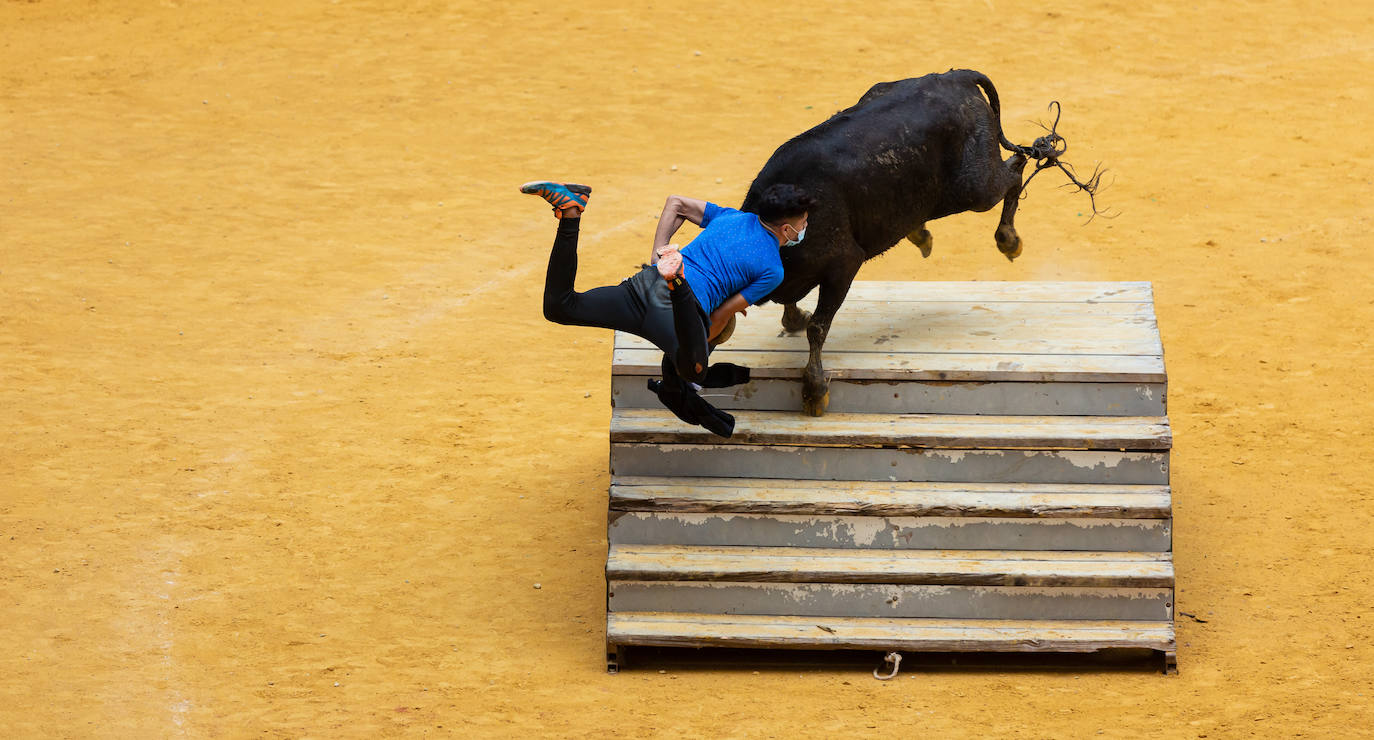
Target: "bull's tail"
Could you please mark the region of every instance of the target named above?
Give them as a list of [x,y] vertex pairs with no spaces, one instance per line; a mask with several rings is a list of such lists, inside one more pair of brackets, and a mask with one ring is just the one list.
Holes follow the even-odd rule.
[[[1036,162],[1048,159],[1056,159],[1066,151],[1066,144],[1062,136],[1058,135],[1052,126],[1046,135],[1038,138],[1029,148],[1015,144],[1006,138],[1001,125],[1000,102],[996,89],[990,79],[981,73],[968,69],[969,78],[971,82],[981,88],[988,101],[993,114],[993,119],[997,124],[1000,143],[1003,148],[1014,153],[1019,153]],[[1054,101],[1050,105],[1056,109],[1056,127],[1058,120],[1058,102]]]
[[989,78],[979,72],[968,70],[969,80],[981,88],[987,98],[997,126],[1001,146],[1008,151],[1021,154],[1035,163],[1035,168],[1022,184],[1022,189],[1042,170],[1055,167],[1063,171],[1072,184],[1089,195],[1093,216],[1105,215],[1105,211],[1097,209],[1095,197],[1099,189],[1101,177],[1106,172],[1099,164],[1086,182],[1078,180],[1072,166],[1059,160],[1067,150],[1066,140],[1056,132],[1062,110],[1058,101],[1052,101],[1049,107],[1055,115],[1053,124],[1046,128],[1046,134],[1037,138],[1030,147],[1017,145],[1008,140],[1003,131],[1000,116],[1000,102],[995,88]]
[[986,75],[972,70],[965,70],[969,81],[981,88],[989,103],[993,116],[992,116],[998,127],[997,133],[1002,147],[1012,152],[1018,152],[1030,157],[1025,147],[1019,147],[1008,140],[1005,136],[1001,125],[1000,100],[994,85]]

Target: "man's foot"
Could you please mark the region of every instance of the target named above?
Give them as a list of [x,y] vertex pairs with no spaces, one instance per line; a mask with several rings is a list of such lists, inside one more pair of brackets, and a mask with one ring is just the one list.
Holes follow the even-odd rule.
[[586,207],[592,189],[588,186],[570,183],[560,183],[549,181],[534,181],[523,184],[520,189],[522,193],[537,195],[550,203],[557,218],[561,219],[566,216],[577,217]]
[[689,424],[700,425],[718,436],[728,438],[732,436],[736,420],[732,415],[716,408],[707,402],[689,385],[676,376],[665,376],[663,380],[651,379],[647,380],[647,388],[656,394],[662,404],[681,420]]
[[704,375],[701,386],[709,388],[725,388],[748,383],[751,378],[750,368],[727,362],[718,362],[709,366]]
[[699,420],[695,413],[689,412],[686,407],[686,388],[681,380],[669,375],[662,380],[650,378],[646,383],[648,389],[656,395],[664,407],[668,409],[678,418],[685,423],[693,425],[699,424]]
[[698,395],[694,393],[686,398],[687,402],[688,412],[697,415],[699,425],[720,437],[729,438],[733,435],[735,424],[735,419],[732,415],[713,406]]

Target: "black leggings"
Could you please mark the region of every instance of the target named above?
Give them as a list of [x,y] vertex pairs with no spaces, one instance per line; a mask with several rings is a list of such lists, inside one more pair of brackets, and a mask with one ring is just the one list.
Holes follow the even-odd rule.
[[550,321],[561,324],[596,327],[624,331],[646,339],[662,350],[683,379],[700,383],[706,376],[709,352],[707,317],[687,283],[671,291],[655,267],[648,267],[617,285],[600,287],[581,293],[573,290],[577,267],[577,247],[580,219],[563,218],[559,222],[548,265],[543,303],[544,316]]

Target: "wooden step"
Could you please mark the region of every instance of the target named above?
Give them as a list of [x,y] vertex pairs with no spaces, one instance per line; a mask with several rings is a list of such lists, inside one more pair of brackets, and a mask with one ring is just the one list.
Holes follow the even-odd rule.
[[612,513],[608,531],[609,543],[706,546],[795,547],[900,550],[979,550],[1168,551],[1171,546],[1171,521],[1160,519],[941,517],[910,517],[654,512]]
[[868,484],[852,482],[780,481],[696,478],[618,478],[613,479],[608,537],[611,544],[644,544],[718,546],[785,546],[864,549],[958,549],[1112,551],[1167,551],[1172,546],[1168,488],[1156,486],[1019,486],[963,484]]
[[1167,417],[1051,416],[1047,417],[905,414],[829,414],[821,418],[807,417],[796,412],[754,411],[745,410],[735,413],[734,436],[723,439],[698,426],[686,425],[665,409],[616,409],[611,418],[610,439],[612,443],[682,443],[852,446],[957,449],[1076,450],[1168,450],[1172,443],[1171,433]]
[[738,444],[723,440],[726,444],[636,443],[613,442],[610,446],[610,473],[619,476],[665,476],[895,482],[912,481],[937,482],[1167,485],[1169,481],[1169,454],[1166,450],[1144,451],[980,449],[950,449],[886,448]]
[[[1150,304],[1140,304],[1127,312],[1103,305],[1069,301],[1031,306],[1010,302],[964,302],[940,304],[915,301],[868,301],[848,298],[832,323],[825,345],[839,352],[877,352],[899,354],[911,352],[976,353],[1135,356],[1158,356],[1162,354],[1157,324]],[[781,330],[781,312],[751,310],[749,317],[738,319],[734,333],[723,347],[742,347],[757,351],[786,352],[809,351],[804,332],[788,333]],[[651,348],[649,341],[631,335],[615,346],[626,348]]]
[[841,649],[862,649],[939,652],[981,651],[1002,652],[1087,652],[1112,648],[1140,648],[1172,652],[1176,643],[1172,622],[1077,620],[964,620],[803,617],[623,612],[607,615],[607,642],[614,646],[631,646]]
[[1145,621],[1167,621],[1173,618],[1173,590],[1168,588],[983,586],[840,583],[799,583],[608,580],[608,609],[613,612],[638,611],[791,616],[936,618],[965,619],[1107,619]]
[[610,483],[610,508],[614,511],[697,513],[733,513],[888,516],[897,517],[981,517],[1167,519],[1172,515],[1169,486],[1153,485],[914,483],[733,478],[616,476]]
[[1072,552],[946,550],[853,550],[792,547],[703,547],[656,545],[611,545],[606,570],[608,580],[713,581],[799,583],[882,583],[886,584],[1146,588],[1172,588],[1174,575],[1170,552]]
[[[950,353],[916,350],[898,353],[835,350],[827,346],[824,354],[826,376],[831,379],[854,380],[981,382],[1109,382],[1162,384],[1167,381],[1162,356],[1022,354],[995,352]],[[751,368],[751,378],[800,379],[808,354],[801,346],[791,351],[756,350],[734,344],[733,340],[711,353],[711,362],[730,362]],[[617,376],[659,376],[663,352],[651,347],[625,347],[632,335],[616,333],[612,372]]]
[[[916,350],[900,353],[837,350],[827,345],[824,352],[826,376],[831,379],[905,381],[1086,383],[1103,382],[1159,384],[1166,383],[1166,373],[1162,355],[1072,355],[987,352],[954,353]],[[736,344],[734,338],[711,354],[711,362],[730,362],[750,368],[752,379],[799,379],[808,358],[803,344],[790,351],[755,350]],[[613,352],[613,373],[617,376],[660,376],[662,351],[646,346],[623,347],[632,336],[617,332],[615,336],[616,347]]]
[[[858,380],[834,379],[829,383],[829,413],[864,413],[1052,416],[1057,415],[1164,416],[1168,409],[1164,383],[1098,382],[964,382],[897,380]],[[728,410],[766,410],[795,412],[801,408],[800,368],[792,368],[792,377],[779,378],[759,377],[747,384],[724,389],[708,389],[703,392],[714,406]],[[660,401],[647,388],[645,375],[617,375],[612,377],[612,404],[617,408],[660,408]],[[652,376],[660,374],[654,364]]]
[[[967,282],[959,283],[855,282],[831,326],[825,348],[825,369],[831,380],[1130,383],[1161,384],[1167,382],[1149,283],[1075,283]],[[738,323],[733,337],[713,354],[713,361],[727,361],[751,367],[755,379],[798,378],[810,351],[804,333],[788,334],[780,331],[781,306],[756,306]],[[621,332],[615,336],[613,376],[657,376],[661,354],[645,341]],[[810,310],[815,298],[808,298],[798,305]]]
[[1153,304],[1152,284],[1147,281],[858,281],[853,283],[846,299],[857,302],[878,301],[889,303],[903,302],[940,304],[977,302],[981,305],[1003,303],[1056,305],[1066,303],[1109,306],[1115,304]]

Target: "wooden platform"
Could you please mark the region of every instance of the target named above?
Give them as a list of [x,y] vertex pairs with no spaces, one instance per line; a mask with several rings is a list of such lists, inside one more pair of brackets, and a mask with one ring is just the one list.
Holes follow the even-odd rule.
[[[1149,283],[869,283],[856,283],[833,323],[825,349],[825,367],[832,384],[829,412],[1024,415],[1165,416],[1166,397],[1163,359]],[[789,335],[780,332],[781,307],[770,305],[752,308],[739,322],[734,337],[712,355],[712,361],[727,361],[751,367],[755,381],[711,399],[718,408],[793,411],[801,408],[799,378],[809,350],[804,333]],[[645,389],[643,378],[658,376],[661,354],[645,340],[618,333],[613,358],[612,392],[616,408],[659,408],[656,399]]]
[[705,395],[736,416],[736,434],[728,440],[679,422],[646,390],[645,380],[658,374],[661,353],[636,337],[617,333],[613,361],[608,564],[608,667],[617,670],[631,645],[1080,652],[1124,646],[1157,650],[1173,666],[1173,572],[1166,375],[1148,283],[975,283],[856,283],[832,327],[824,356],[831,387],[830,414],[816,420],[800,414],[800,374],[808,349],[805,337],[780,331],[780,306],[755,307],[711,359],[749,366],[755,379],[747,385]]

